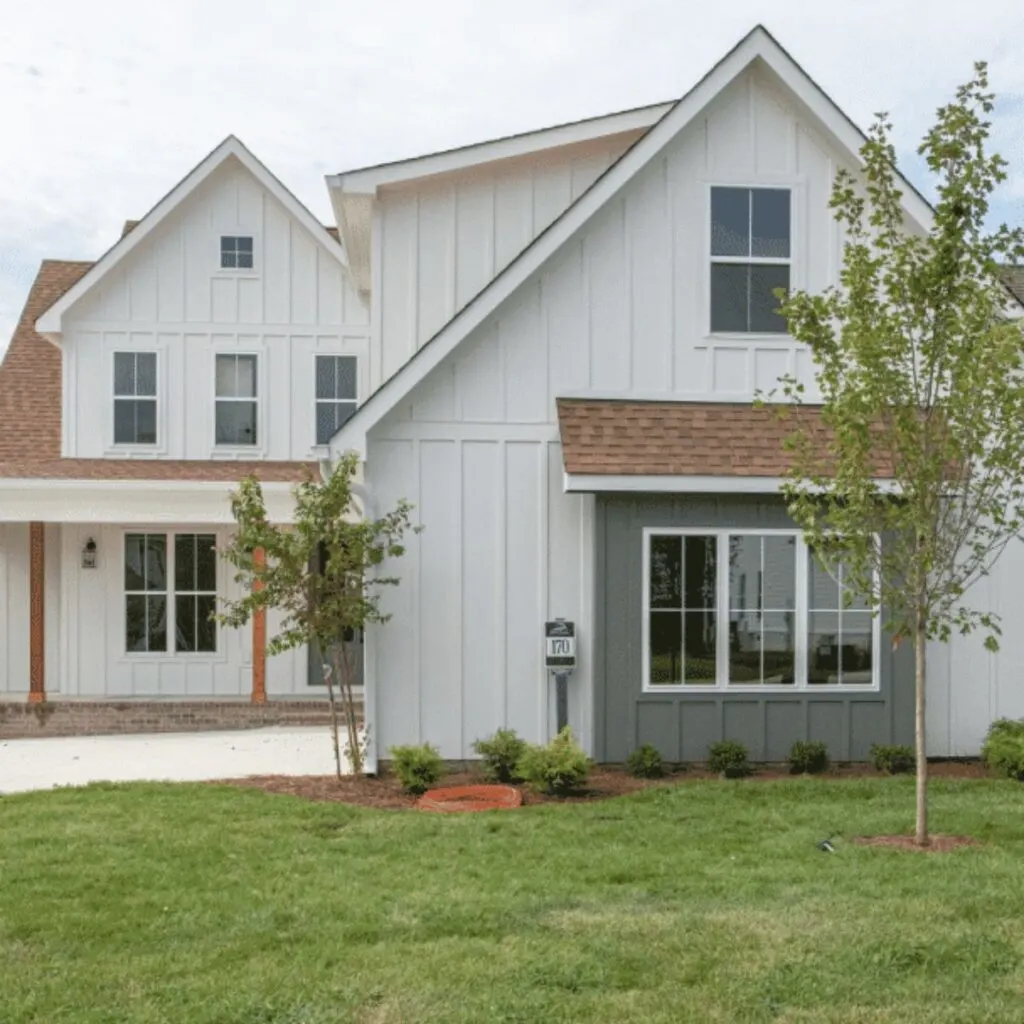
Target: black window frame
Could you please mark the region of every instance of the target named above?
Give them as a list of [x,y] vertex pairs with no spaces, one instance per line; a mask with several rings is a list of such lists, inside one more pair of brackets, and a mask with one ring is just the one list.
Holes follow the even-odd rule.
[[[112,369],[113,409],[112,443],[117,446],[139,446],[152,447],[158,444],[159,438],[158,408],[159,400],[159,362],[158,353],[154,351],[117,350],[113,352]],[[140,359],[151,363],[152,391],[140,391]],[[152,419],[152,439],[140,439],[140,412]],[[129,437],[121,433],[126,424],[125,413],[130,415],[131,429]],[[119,378],[123,378],[127,370],[131,385],[125,386]],[[130,359],[131,363],[129,372],[126,365]]]
[[[793,188],[773,185],[756,186],[711,185],[709,193],[709,230],[708,325],[710,335],[780,336],[788,334],[788,324],[776,311],[779,304],[773,293],[779,286],[788,292],[792,287],[793,265]],[[760,237],[755,229],[759,218],[757,197],[776,200],[785,195],[786,237]],[[742,193],[746,196],[745,236],[738,233],[729,234],[730,211],[724,208],[727,199],[737,200]],[[741,308],[731,299],[740,291],[746,294]],[[770,225],[772,220],[771,211],[768,207],[759,216]],[[724,207],[716,220],[716,204],[720,200]],[[780,254],[767,251],[773,247],[785,249]]]

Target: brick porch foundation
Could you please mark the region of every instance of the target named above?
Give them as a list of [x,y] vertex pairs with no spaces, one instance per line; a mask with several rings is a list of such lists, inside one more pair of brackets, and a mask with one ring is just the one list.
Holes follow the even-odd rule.
[[0,741],[9,739],[112,734],[239,730],[273,726],[329,726],[329,708],[327,701],[272,701],[255,705],[247,701],[62,701],[58,699],[36,704],[0,700]]

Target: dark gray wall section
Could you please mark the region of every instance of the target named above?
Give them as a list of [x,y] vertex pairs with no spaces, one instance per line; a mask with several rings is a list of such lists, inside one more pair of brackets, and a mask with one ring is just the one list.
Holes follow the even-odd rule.
[[599,761],[620,762],[639,744],[650,741],[670,761],[703,761],[709,744],[724,737],[746,743],[754,760],[783,761],[795,739],[825,740],[834,760],[866,760],[871,743],[913,743],[913,658],[910,644],[893,651],[890,637],[881,636],[880,692],[816,691],[812,693],[646,693],[642,692],[642,530],[648,527],[793,528],[781,499],[759,497],[690,495],[598,496],[596,545],[595,753]]

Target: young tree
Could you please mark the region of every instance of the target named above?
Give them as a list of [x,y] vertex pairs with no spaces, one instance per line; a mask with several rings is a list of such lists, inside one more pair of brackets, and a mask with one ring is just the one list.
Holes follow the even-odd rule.
[[339,688],[346,733],[345,751],[354,775],[364,773],[365,747],[360,743],[353,687],[356,667],[351,643],[344,642],[371,623],[384,623],[390,617],[381,611],[382,588],[399,584],[398,578],[384,574],[385,561],[404,554],[403,538],[410,525],[411,505],[404,501],[379,518],[366,519],[353,504],[352,482],[358,468],[358,455],[350,452],[341,458],[330,477],[322,482],[310,479],[294,487],[295,512],[292,526],[269,523],[259,481],[251,477],[243,480],[230,501],[237,529],[223,555],[237,569],[235,579],[244,588],[244,596],[226,604],[216,618],[225,625],[239,627],[250,621],[257,609],[275,609],[283,614],[280,631],[267,642],[270,654],[312,644],[321,652],[331,712],[332,734],[337,776],[342,777],[342,760],[335,684]]
[[[811,348],[821,395],[820,429],[811,428],[805,410],[792,414],[797,426],[787,443],[793,464],[783,491],[791,514],[826,564],[842,558],[849,597],[869,595],[880,601],[896,643],[912,638],[915,652],[915,728],[917,767],[916,843],[928,844],[926,744],[926,641],[982,630],[989,650],[998,649],[998,616],[967,601],[970,586],[989,572],[1007,544],[1024,527],[1024,341],[1011,296],[998,280],[999,265],[1024,258],[1024,232],[1019,228],[985,229],[990,194],[1006,177],[1006,162],[988,150],[989,114],[994,107],[984,63],[944,108],[918,149],[937,181],[933,224],[925,234],[909,230],[901,204],[888,116],[880,114],[862,148],[862,182],[843,170],[837,175],[830,204],[845,234],[840,285],[817,296],[798,291],[782,304],[791,334]],[[793,378],[785,378],[781,388],[790,402],[802,403],[805,391]]]

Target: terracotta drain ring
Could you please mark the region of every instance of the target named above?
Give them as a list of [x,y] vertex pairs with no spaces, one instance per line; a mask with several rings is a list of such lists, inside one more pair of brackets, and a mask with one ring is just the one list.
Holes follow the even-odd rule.
[[458,812],[512,809],[522,806],[522,794],[514,787],[502,785],[468,785],[427,790],[416,802],[417,809],[436,812]]

